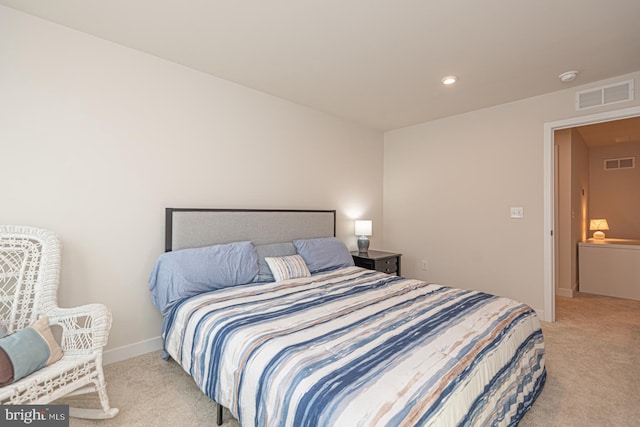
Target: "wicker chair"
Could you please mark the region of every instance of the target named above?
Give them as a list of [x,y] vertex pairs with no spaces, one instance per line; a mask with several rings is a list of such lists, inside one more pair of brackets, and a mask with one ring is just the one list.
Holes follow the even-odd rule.
[[111,314],[108,308],[101,304],[90,304],[74,308],[58,308],[57,303],[57,292],[60,268],[60,244],[55,234],[46,230],[22,226],[0,226],[0,326],[5,333],[12,333],[28,326],[41,316],[48,316],[51,326],[58,325],[62,328],[61,344],[64,354],[60,360],[0,389],[0,404],[46,404],[65,396],[97,392],[102,409],[70,408],[70,417],[101,419],[114,417],[119,409],[110,408],[102,365],[102,349],[106,345],[111,325]]

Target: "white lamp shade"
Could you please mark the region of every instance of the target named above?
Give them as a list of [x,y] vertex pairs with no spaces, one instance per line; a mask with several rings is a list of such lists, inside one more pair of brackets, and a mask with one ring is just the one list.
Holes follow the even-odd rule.
[[608,223],[606,219],[591,219],[590,222],[590,230],[595,230],[599,231],[602,230],[609,230],[609,228]]
[[370,220],[356,220],[355,223],[355,234],[361,236],[368,236],[372,235],[372,221]]

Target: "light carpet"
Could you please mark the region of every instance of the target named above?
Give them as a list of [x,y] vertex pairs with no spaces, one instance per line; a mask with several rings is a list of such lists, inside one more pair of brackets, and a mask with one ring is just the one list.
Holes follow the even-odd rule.
[[[547,382],[540,396],[520,423],[520,427],[581,426],[640,426],[640,301],[634,301],[579,293],[575,298],[556,297],[556,323],[542,323],[546,347]],[[158,351],[104,367],[108,391],[113,406],[120,409],[120,414],[113,419],[100,421],[71,419],[70,427],[99,426],[159,426],[215,426],[216,405],[201,392],[191,378],[173,361],[163,361]],[[98,400],[93,394],[66,399],[62,402],[84,406],[99,407]],[[238,423],[225,408],[223,427],[239,427]]]

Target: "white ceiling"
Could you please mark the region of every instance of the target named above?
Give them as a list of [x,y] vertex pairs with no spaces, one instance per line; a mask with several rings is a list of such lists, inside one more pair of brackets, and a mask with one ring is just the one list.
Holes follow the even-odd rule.
[[[377,129],[387,130],[546,93],[640,70],[640,0],[455,0],[447,1],[415,0],[69,0],[0,0],[1,4],[231,81]],[[575,69],[581,71],[574,83],[562,84],[557,77],[562,72]],[[452,87],[442,87],[440,78],[451,74],[459,76],[459,82]]]

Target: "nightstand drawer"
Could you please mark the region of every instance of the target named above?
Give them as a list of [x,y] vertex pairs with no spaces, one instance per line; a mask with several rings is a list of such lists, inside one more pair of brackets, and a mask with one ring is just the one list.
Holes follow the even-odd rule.
[[354,257],[354,262],[356,266],[372,270],[376,270],[376,261],[372,259],[365,259],[358,257]]
[[394,258],[390,258],[378,260],[375,261],[375,270],[380,271],[386,273],[397,273],[397,257],[392,257]]

